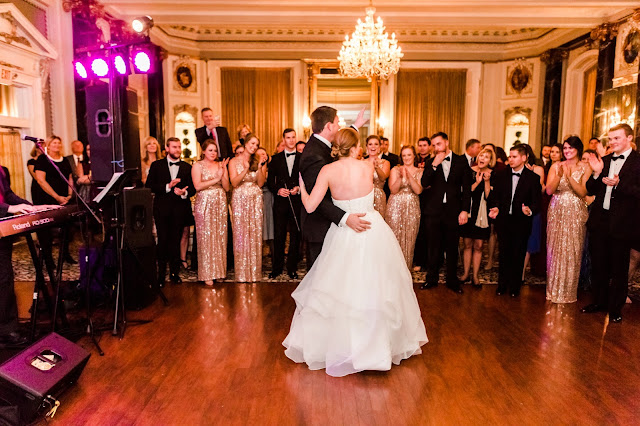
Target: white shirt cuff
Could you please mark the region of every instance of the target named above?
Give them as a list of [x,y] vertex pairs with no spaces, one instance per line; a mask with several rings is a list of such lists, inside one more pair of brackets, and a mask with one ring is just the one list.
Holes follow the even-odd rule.
[[181,198],[183,199],[187,199],[188,195],[188,193],[186,193],[182,195]]
[[171,191],[171,189],[169,184],[166,184],[166,193],[172,192]]
[[344,227],[346,224],[347,218],[348,220],[349,213],[345,213],[341,220],[340,221],[338,226],[340,227]]

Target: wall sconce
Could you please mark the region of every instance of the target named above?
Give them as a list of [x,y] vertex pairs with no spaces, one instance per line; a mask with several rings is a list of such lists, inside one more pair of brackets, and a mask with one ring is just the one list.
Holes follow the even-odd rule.
[[387,121],[385,116],[384,115],[380,115],[378,119],[377,135],[382,137],[383,135],[384,137],[384,132],[387,125]]
[[310,136],[311,125],[311,121],[310,117],[306,114],[305,114],[302,120],[302,124],[303,126],[305,139],[308,139]]

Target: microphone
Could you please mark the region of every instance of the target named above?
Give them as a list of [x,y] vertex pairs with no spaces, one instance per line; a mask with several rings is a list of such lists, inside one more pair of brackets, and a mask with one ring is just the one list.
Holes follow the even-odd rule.
[[27,141],[38,142],[43,142],[44,140],[36,137],[30,136],[23,136],[23,140]]

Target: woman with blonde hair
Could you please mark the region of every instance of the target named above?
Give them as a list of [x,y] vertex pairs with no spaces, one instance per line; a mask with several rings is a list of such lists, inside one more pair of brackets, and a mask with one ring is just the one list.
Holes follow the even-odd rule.
[[145,183],[147,178],[150,166],[154,161],[164,158],[164,156],[160,145],[156,138],[149,135],[143,142],[143,152],[142,159],[141,176],[143,184]]
[[[492,169],[496,163],[496,156],[495,151],[489,148],[483,148],[477,157],[476,164],[471,167],[473,176],[471,214],[467,223],[462,227],[461,232],[464,243],[463,261],[464,271],[461,281],[466,282],[470,281],[474,286],[479,287],[481,286],[478,275],[479,273],[484,241],[489,240],[491,233],[491,229],[489,221],[487,203],[492,191]],[[471,279],[470,272],[473,265],[473,274]]]

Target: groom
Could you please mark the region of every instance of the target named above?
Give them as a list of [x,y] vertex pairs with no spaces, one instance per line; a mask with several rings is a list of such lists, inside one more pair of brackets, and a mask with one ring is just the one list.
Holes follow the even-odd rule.
[[[312,191],[319,173],[323,166],[330,163],[334,160],[331,154],[331,146],[340,128],[337,110],[328,106],[320,106],[310,115],[313,133],[306,145],[300,159],[300,171],[306,188],[309,193]],[[303,208],[301,216],[303,237],[307,240],[308,251],[307,256],[307,269],[310,270],[321,251],[324,239],[332,222],[339,226],[348,226],[358,233],[370,228],[370,222],[362,219],[363,213],[356,213],[348,214],[333,204],[329,189],[318,207],[313,213],[309,214]],[[354,125],[356,131],[368,121],[364,119],[364,108],[358,116]]]

